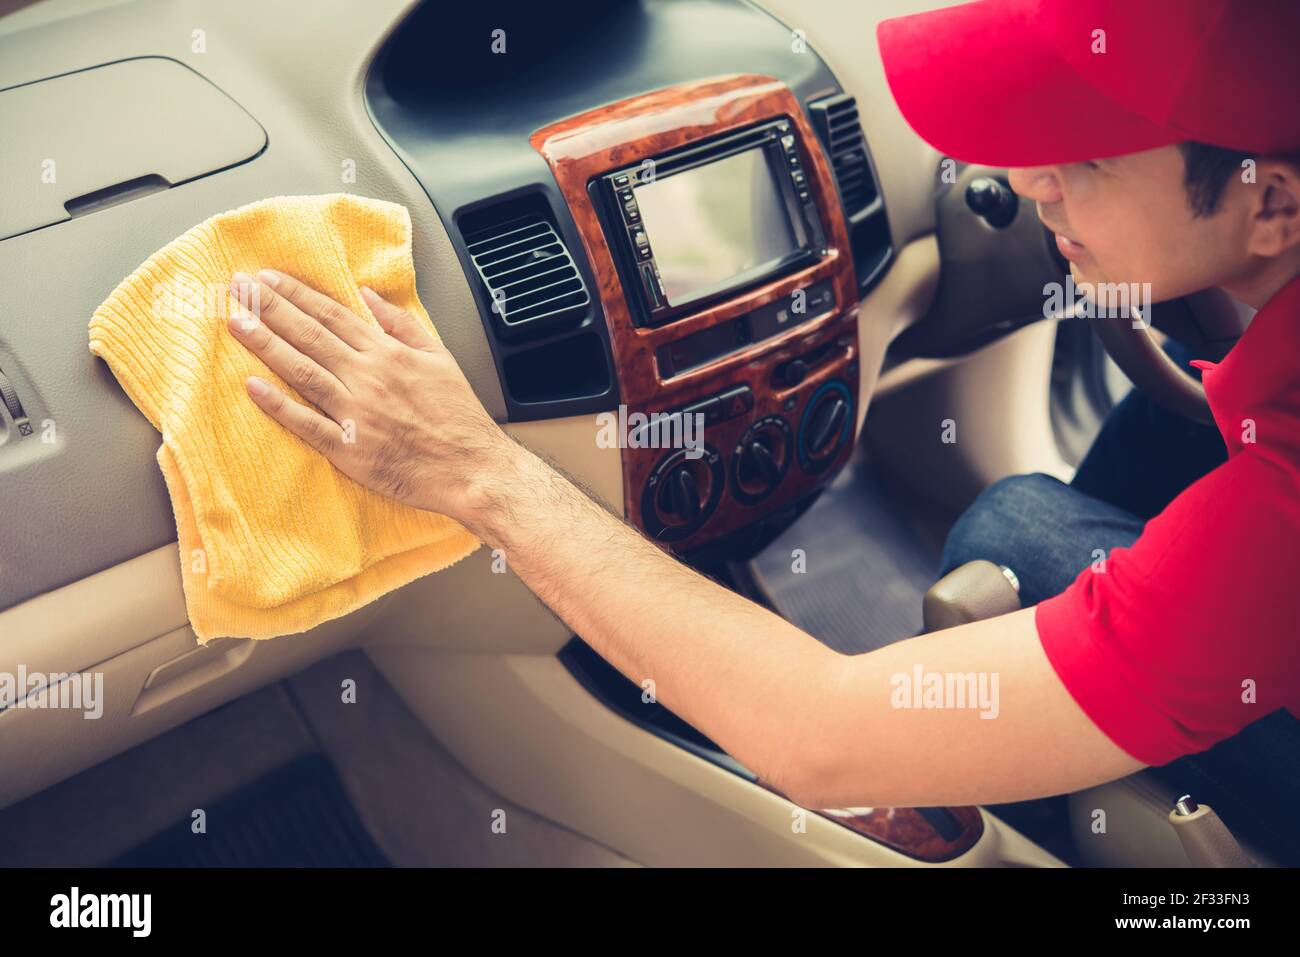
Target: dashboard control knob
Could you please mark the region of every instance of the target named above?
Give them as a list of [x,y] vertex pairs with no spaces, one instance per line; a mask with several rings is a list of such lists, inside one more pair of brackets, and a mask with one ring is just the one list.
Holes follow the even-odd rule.
[[814,455],[825,452],[842,428],[849,405],[842,398],[834,397],[821,403],[816,410],[810,425],[807,443],[808,451]]
[[770,415],[761,418],[751,425],[737,443],[733,454],[732,487],[734,496],[743,504],[754,504],[772,493],[783,479],[793,456],[792,430],[784,418],[778,415]]
[[809,474],[817,474],[826,469],[839,458],[839,453],[852,436],[853,402],[851,390],[844,381],[836,379],[823,384],[808,401],[799,425],[797,449],[801,464]]
[[706,445],[701,448],[675,450],[664,456],[648,476],[642,495],[642,519],[645,530],[651,537],[663,541],[677,541],[688,537],[703,526],[715,510],[721,497],[726,478],[721,454],[714,447]]
[[660,508],[668,514],[678,516],[688,523],[694,522],[698,517],[701,510],[700,487],[694,474],[687,464],[679,464],[670,471],[661,484],[660,493]]
[[768,485],[773,486],[781,478],[781,468],[768,445],[762,439],[758,438],[750,441],[742,454],[742,471],[746,471]]

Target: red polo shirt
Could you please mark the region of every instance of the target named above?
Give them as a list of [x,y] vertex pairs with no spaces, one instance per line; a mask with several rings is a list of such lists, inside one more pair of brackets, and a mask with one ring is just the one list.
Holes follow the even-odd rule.
[[1274,295],[1221,363],[1197,362],[1216,423],[1225,440],[1229,459],[1185,490],[1147,524],[1132,548],[1114,548],[1099,572],[1087,567],[1064,592],[1040,603],[1034,615],[1042,646],[1060,678],[1090,719],[1119,746],[1146,765],[1156,766],[1207,748],[1281,707],[1300,717],[1300,278]]

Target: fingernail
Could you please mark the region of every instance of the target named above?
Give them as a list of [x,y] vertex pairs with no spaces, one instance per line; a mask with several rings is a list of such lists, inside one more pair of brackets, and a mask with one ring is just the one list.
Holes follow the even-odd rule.
[[363,284],[360,288],[360,292],[365,296],[373,298],[381,298],[373,289]]
[[260,397],[264,395],[268,392],[270,387],[268,383],[256,376],[252,376],[247,378],[246,382],[248,390],[254,397]]
[[258,277],[270,287],[276,289],[281,279],[281,275],[273,270],[267,269],[263,269],[258,272]]

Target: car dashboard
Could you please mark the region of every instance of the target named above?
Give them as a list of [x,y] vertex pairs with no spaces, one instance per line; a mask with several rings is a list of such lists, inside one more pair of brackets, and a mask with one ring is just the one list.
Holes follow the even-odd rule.
[[423,7],[395,33],[370,70],[365,96],[376,122],[438,208],[470,282],[512,421],[595,412],[607,415],[622,456],[624,514],[650,537],[681,552],[728,548],[777,514],[792,515],[843,466],[852,452],[858,399],[858,302],[886,272],[894,254],[887,215],[853,97],[844,93],[820,58],[762,10],[739,4],[578,4],[570,10],[583,29],[538,10],[502,30],[491,12],[455,13],[457,34],[476,38],[432,62],[426,52],[448,27],[446,13]]
[[[870,36],[879,14],[836,0],[811,13],[786,0],[675,0],[488,8],[399,1],[235,4],[111,0],[0,27],[0,117],[12,118],[0,226],[0,365],[5,403],[0,413],[0,671],[103,672],[109,693],[99,722],[66,712],[0,712],[0,765],[24,770],[0,779],[0,808],[350,645],[362,644],[385,677],[466,767],[495,790],[623,847],[640,860],[794,860],[903,859],[828,823],[791,845],[787,817],[760,788],[647,735],[593,698],[556,657],[574,637],[484,550],[308,633],[270,641],[221,640],[196,648],[181,589],[173,513],[155,457],[160,438],[86,346],[88,317],[122,278],[172,238],[211,215],[271,196],[350,192],[403,204],[411,213],[418,295],[490,415],[656,541],[686,556],[741,554],[795,519],[850,461],[890,342],[924,315],[939,282],[932,153],[889,107]],[[752,822],[716,847],[651,845],[577,806],[603,789],[621,806],[660,794],[690,812]],[[975,862],[1000,853],[990,830],[968,827],[955,854]],[[592,760],[604,773],[579,796],[562,783]]]

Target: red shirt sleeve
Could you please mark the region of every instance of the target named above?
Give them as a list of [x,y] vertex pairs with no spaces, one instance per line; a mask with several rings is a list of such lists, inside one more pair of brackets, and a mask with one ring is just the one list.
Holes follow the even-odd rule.
[[1090,719],[1122,749],[1147,765],[1156,766],[1207,748],[1280,707],[1300,712],[1300,496],[1289,469],[1252,450],[1237,454],[1184,491],[1161,514],[1150,520],[1132,548],[1115,548],[1102,562],[1086,568],[1064,592],[1039,604],[1034,616],[1043,649],[1062,682]]

